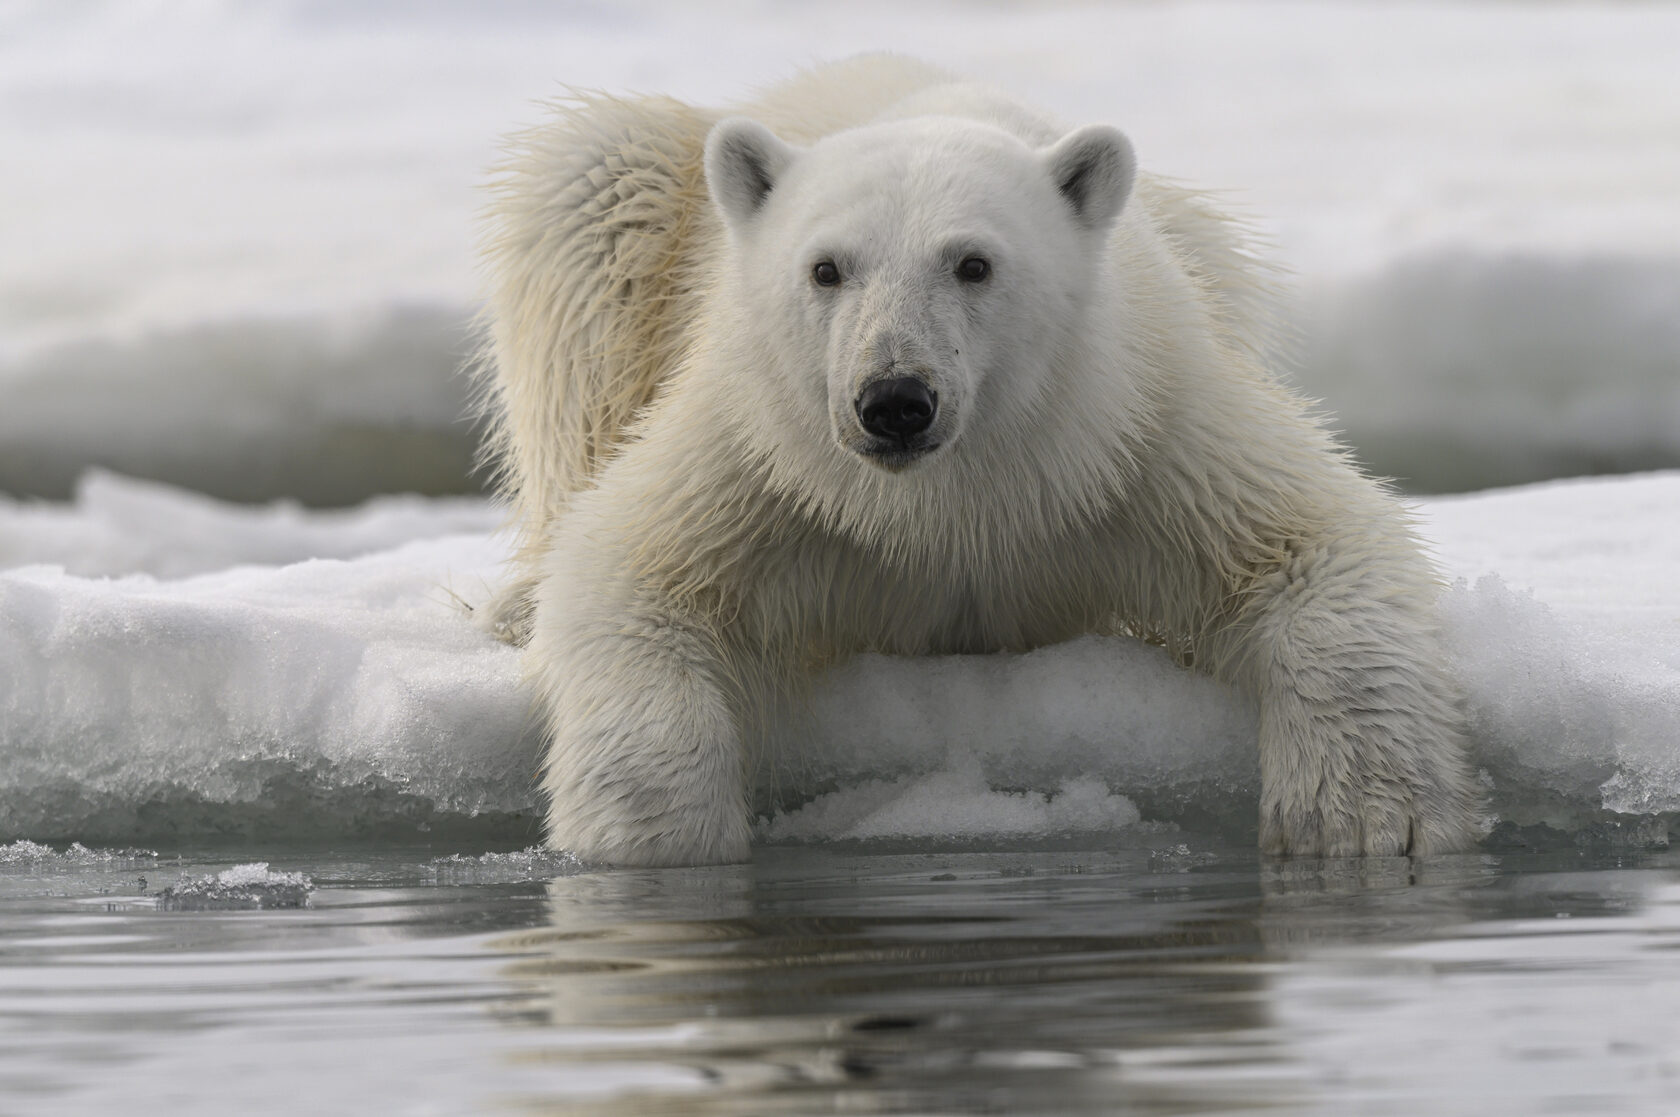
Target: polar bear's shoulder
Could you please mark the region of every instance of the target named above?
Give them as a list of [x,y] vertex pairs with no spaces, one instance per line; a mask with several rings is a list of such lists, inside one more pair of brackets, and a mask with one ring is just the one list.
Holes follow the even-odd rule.
[[505,160],[496,170],[485,215],[483,270],[491,281],[486,297],[487,343],[480,357],[485,411],[493,421],[485,453],[505,482],[519,478],[516,499],[524,512],[556,507],[567,494],[583,488],[684,351],[704,280],[705,252],[695,251],[710,218],[702,165],[704,138],[719,114],[666,98],[578,94],[551,105],[547,120],[512,137]]

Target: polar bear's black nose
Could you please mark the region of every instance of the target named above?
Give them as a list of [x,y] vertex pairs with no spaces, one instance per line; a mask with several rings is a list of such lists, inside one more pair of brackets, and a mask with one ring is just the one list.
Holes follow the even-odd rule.
[[913,377],[898,377],[874,382],[866,387],[855,402],[856,411],[865,430],[879,437],[904,440],[924,431],[932,424],[937,407],[937,395],[920,379]]

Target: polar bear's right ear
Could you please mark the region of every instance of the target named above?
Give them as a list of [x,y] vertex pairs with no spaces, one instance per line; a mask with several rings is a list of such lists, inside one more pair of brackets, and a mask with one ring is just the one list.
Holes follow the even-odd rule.
[[705,146],[705,171],[712,196],[727,224],[743,224],[755,216],[794,157],[795,151],[759,122],[743,117],[722,120],[712,128]]
[[1117,129],[1104,125],[1092,125],[1074,130],[1044,151],[1042,156],[1059,191],[1072,208],[1078,220],[1092,231],[1105,229],[1119,214],[1129,196],[1135,177],[1135,156],[1130,141]]

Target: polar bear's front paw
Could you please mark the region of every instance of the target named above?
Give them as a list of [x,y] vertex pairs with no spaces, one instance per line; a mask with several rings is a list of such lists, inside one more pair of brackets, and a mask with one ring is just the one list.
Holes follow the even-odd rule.
[[1445,758],[1434,779],[1412,782],[1367,772],[1335,778],[1325,777],[1292,785],[1285,779],[1266,779],[1261,796],[1260,850],[1271,855],[1332,857],[1424,855],[1464,848],[1471,840],[1474,797],[1457,761]]
[[710,798],[693,794],[691,789],[676,790],[654,786],[623,785],[599,789],[599,798],[568,794],[555,795],[548,813],[547,842],[553,848],[569,851],[584,861],[599,864],[648,867],[729,863],[749,860],[751,831],[740,793],[722,793]]
[[709,633],[648,607],[591,612],[577,603],[593,600],[564,569],[551,582],[572,596],[540,600],[527,656],[551,730],[543,783],[549,797],[547,844],[594,863],[630,866],[700,865],[743,861],[749,858],[751,833],[740,735],[726,689],[716,681],[729,673],[715,655],[716,641]]
[[1262,795],[1259,847],[1270,855],[1318,857],[1398,856],[1422,851],[1416,848],[1417,821],[1415,812],[1388,799],[1324,795],[1330,802],[1283,802],[1281,796]]
[[545,783],[549,792],[548,841],[552,847],[568,850],[587,862],[628,866],[666,866],[726,863],[748,860],[751,834],[739,748],[728,709],[712,688],[696,685],[694,679],[667,681],[656,675],[631,692],[642,700],[627,704],[603,703],[565,726],[551,744]]
[[563,724],[550,747],[545,783],[549,793],[548,842],[589,862],[636,866],[698,865],[743,861],[749,857],[750,828],[740,750],[728,708],[714,689],[704,685],[691,673],[690,677],[653,675],[615,685],[616,697],[633,696],[636,702],[599,702]]

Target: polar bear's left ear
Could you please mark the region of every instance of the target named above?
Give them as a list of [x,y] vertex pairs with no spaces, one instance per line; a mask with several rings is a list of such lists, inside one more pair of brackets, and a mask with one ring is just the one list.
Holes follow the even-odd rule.
[[1052,179],[1082,225],[1094,231],[1105,229],[1119,214],[1129,196],[1135,178],[1135,158],[1131,143],[1119,130],[1106,125],[1093,125],[1076,129],[1041,153]]
[[743,117],[722,120],[712,128],[705,145],[705,169],[710,192],[727,224],[738,225],[750,220],[759,210],[794,157],[796,151],[759,122]]

